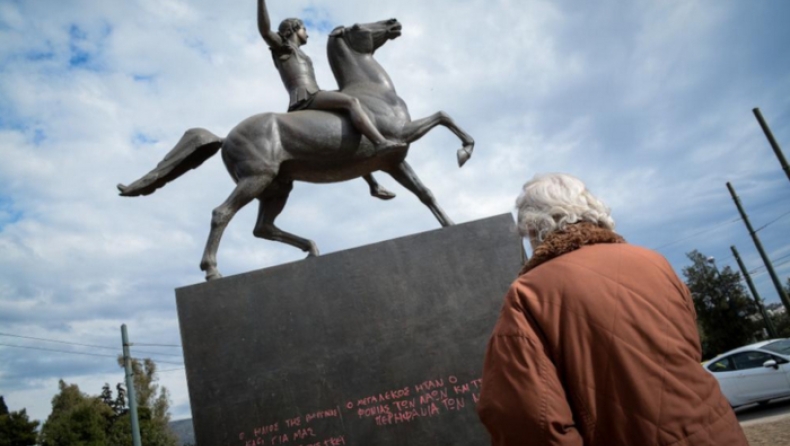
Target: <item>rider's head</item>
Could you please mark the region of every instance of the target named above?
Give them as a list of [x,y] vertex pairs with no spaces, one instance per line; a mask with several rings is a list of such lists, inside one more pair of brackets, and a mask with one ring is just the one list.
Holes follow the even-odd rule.
[[278,33],[283,39],[288,40],[301,29],[304,29],[304,25],[303,21],[297,18],[289,18],[284,20],[283,20],[279,26]]

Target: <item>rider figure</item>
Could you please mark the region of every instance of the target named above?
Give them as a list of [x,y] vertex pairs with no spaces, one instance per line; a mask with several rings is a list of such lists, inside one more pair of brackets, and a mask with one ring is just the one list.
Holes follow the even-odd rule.
[[374,144],[378,152],[407,147],[405,143],[385,139],[372,122],[356,98],[337,91],[321,91],[317,84],[311,59],[299,47],[307,43],[308,35],[303,23],[300,19],[290,18],[282,21],[277,33],[272,32],[270,21],[264,0],[258,0],[258,26],[261,35],[270,48],[274,63],[290,96],[289,111],[306,110],[344,110],[348,113],[355,128]]

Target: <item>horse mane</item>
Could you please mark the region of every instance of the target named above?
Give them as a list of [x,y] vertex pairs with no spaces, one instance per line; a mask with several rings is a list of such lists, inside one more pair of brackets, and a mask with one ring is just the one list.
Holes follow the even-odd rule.
[[345,30],[345,26],[338,26],[330,33],[327,42],[327,57],[331,70],[340,90],[342,90],[345,85],[345,79],[342,78],[342,72],[340,68],[345,63],[341,60],[341,55],[346,51],[352,51],[343,37]]
[[344,78],[342,67],[350,65],[350,59],[354,59],[356,54],[366,54],[373,55],[376,49],[370,32],[355,25],[354,27],[348,28],[341,26],[335,28],[330,34],[327,43],[327,52],[329,63],[340,90],[343,89],[349,80]]

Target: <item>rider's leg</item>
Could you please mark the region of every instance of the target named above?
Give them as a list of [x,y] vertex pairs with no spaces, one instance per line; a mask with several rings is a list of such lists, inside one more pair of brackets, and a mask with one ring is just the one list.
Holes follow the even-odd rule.
[[342,109],[347,111],[355,128],[374,143],[378,149],[395,149],[404,148],[408,145],[402,142],[388,141],[384,137],[373,124],[367,114],[362,108],[358,99],[340,92],[324,91],[319,91],[314,97],[312,102],[308,108],[313,109],[325,110],[332,109]]
[[374,197],[379,198],[383,200],[388,200],[396,197],[396,195],[379,184],[371,174],[363,175],[364,180],[368,183],[370,190],[370,194]]

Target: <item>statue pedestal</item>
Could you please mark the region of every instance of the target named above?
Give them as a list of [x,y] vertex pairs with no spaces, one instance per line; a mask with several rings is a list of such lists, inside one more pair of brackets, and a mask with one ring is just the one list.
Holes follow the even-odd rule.
[[243,274],[176,290],[178,311],[196,439],[199,446],[294,445],[359,445],[459,446],[489,444],[489,438],[475,411],[485,348],[507,289],[521,265],[521,246],[509,213],[499,216]]

